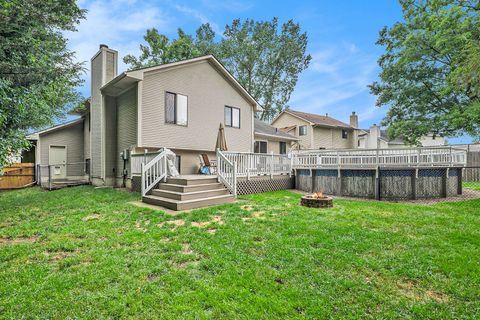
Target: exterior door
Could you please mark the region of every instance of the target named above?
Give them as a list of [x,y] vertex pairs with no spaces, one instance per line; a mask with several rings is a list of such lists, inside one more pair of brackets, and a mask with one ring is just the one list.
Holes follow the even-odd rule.
[[62,179],[66,178],[66,164],[67,160],[66,147],[64,146],[50,146],[49,161],[52,179]]

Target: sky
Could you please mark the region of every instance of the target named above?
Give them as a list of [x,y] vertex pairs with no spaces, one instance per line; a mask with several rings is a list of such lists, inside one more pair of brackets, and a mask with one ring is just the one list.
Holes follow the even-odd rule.
[[[79,24],[78,32],[67,34],[70,49],[76,52],[76,58],[80,61],[85,61],[86,72],[84,76],[85,82],[80,91],[86,98],[90,93],[90,59],[98,50],[98,46],[102,43],[119,52],[119,73],[128,69],[121,59],[128,54],[140,54],[139,44],[144,43],[143,37],[147,29],[153,27],[170,38],[176,37],[177,27],[192,35],[200,24],[209,22],[219,37],[227,24],[236,19],[270,20],[274,17],[278,17],[281,23],[291,19],[300,24],[301,28],[308,33],[308,45],[307,52],[313,57],[309,68],[302,73],[289,103],[290,109],[319,114],[326,114],[348,123],[349,116],[353,110],[358,114],[360,127],[367,128],[373,124],[379,124],[387,111],[387,107],[379,108],[375,106],[375,96],[370,94],[367,85],[376,80],[379,72],[377,61],[384,49],[375,44],[380,30],[383,26],[390,26],[402,18],[400,6],[396,0],[364,0],[271,1],[209,0],[187,1],[112,0],[98,1],[78,0],[79,7],[89,10],[86,19]],[[449,139],[451,143],[470,143],[469,137]]]

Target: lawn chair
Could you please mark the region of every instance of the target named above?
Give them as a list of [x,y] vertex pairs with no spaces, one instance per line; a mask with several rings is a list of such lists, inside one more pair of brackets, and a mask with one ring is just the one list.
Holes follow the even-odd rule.
[[201,167],[205,167],[208,168],[208,172],[211,174],[216,174],[217,170],[217,167],[216,160],[210,160],[207,154],[201,154],[200,157],[201,163]]

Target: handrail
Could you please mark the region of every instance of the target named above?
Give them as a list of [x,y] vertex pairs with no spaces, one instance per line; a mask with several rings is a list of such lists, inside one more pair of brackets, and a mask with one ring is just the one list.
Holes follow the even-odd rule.
[[233,196],[236,197],[237,195],[237,179],[236,166],[236,162],[232,162],[217,148],[217,175],[219,182],[223,183]]
[[262,153],[240,152],[223,152],[222,154],[231,162],[236,164],[236,171],[237,177],[245,177],[249,178],[252,176],[266,176],[270,175],[271,177],[275,175],[291,175],[292,169],[292,158],[285,154]]
[[155,185],[159,183],[161,179],[166,179],[167,175],[167,164],[166,151],[164,147],[161,152],[146,164],[144,163],[141,164],[141,193],[144,197]]
[[293,154],[293,168],[339,167],[361,167],[384,166],[465,166],[467,159],[467,151],[449,147],[426,147],[424,148],[381,149],[330,150],[313,150],[297,152]]

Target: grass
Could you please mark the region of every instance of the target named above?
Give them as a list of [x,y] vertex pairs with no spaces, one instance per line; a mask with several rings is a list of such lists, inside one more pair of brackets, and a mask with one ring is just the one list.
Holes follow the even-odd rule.
[[479,190],[480,192],[480,182],[470,181],[464,181],[463,183],[463,187],[466,188],[475,190]]
[[193,318],[410,318],[414,319],[475,318],[480,317],[480,200],[438,204],[429,206],[358,201],[336,200],[334,209],[322,210],[298,207],[299,195],[285,191],[254,195],[241,198],[237,203],[198,210],[173,216],[149,209],[132,206],[128,201],[137,200],[138,196],[118,191],[85,186],[48,192],[36,188],[0,193],[0,318]]

